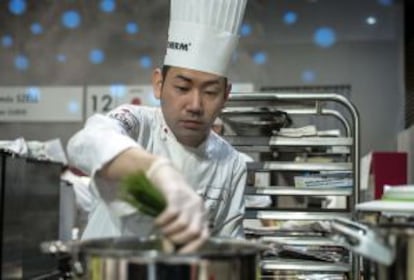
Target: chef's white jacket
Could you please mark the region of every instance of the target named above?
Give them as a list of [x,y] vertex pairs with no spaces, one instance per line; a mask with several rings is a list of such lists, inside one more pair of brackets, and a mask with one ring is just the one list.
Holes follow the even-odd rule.
[[98,176],[96,172],[123,151],[129,148],[139,146],[153,154],[169,158],[177,169],[181,171],[188,183],[203,197],[208,211],[211,235],[239,237],[243,236],[242,221],[244,213],[244,191],[246,176],[246,165],[240,155],[234,148],[215,133],[211,132],[205,142],[196,148],[187,147],[180,144],[166,124],[160,109],[142,106],[122,105],[106,115],[95,114],[88,119],[84,128],[77,133],[68,142],[68,154],[70,163],[93,177],[92,193],[96,198],[85,230],[82,239],[102,237],[132,236],[140,236],[144,237],[154,233],[153,223],[150,217],[137,213],[135,209],[128,204],[118,199],[118,182],[110,181]]

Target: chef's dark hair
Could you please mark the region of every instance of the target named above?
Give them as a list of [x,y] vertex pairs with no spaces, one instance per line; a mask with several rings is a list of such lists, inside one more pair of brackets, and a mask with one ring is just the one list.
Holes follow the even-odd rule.
[[[166,77],[168,72],[171,67],[170,65],[163,65],[161,72],[162,70],[162,77],[164,81]],[[224,77],[225,87],[226,88],[227,88],[228,82],[228,81],[227,77]]]

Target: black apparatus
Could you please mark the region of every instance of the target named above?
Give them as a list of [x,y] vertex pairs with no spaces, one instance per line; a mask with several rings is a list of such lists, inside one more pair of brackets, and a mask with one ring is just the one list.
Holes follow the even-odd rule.
[[41,253],[39,244],[44,241],[59,239],[59,222],[60,176],[63,168],[62,164],[53,162],[22,157],[2,151],[0,151],[0,245],[1,251],[0,260],[1,264],[0,279],[58,279],[59,269],[59,261],[52,257]]

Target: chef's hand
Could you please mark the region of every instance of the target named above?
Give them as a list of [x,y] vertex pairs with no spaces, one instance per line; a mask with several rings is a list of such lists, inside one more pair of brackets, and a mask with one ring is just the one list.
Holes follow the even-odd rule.
[[153,162],[147,172],[147,176],[162,193],[165,197],[167,202],[167,207],[155,220],[155,224],[161,228],[161,232],[171,241],[175,244],[182,245],[179,253],[188,253],[197,250],[207,239],[209,235],[207,216],[202,199],[188,184],[183,177],[172,165],[167,159],[159,158]]

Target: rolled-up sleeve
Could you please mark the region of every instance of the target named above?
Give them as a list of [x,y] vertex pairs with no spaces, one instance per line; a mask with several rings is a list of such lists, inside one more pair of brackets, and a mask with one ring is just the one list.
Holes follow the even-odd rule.
[[69,141],[67,147],[67,151],[70,164],[77,167],[87,174],[92,175],[119,154],[129,148],[134,147],[141,147],[136,141],[136,135],[139,130],[140,119],[133,110],[132,107],[123,105],[117,108],[106,115],[96,114],[88,119],[83,129],[77,132]]

